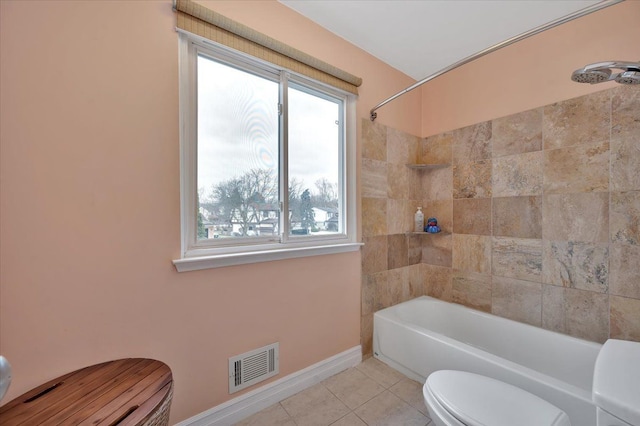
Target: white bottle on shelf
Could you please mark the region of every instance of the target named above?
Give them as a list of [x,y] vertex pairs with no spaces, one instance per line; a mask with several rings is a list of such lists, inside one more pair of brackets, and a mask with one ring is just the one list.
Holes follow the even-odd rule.
[[424,232],[424,215],[422,211],[421,212],[421,207],[418,207],[416,212],[414,216],[414,232]]

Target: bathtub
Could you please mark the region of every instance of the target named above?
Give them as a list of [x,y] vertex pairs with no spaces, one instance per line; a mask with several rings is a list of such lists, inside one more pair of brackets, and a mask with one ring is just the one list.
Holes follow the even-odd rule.
[[424,383],[429,374],[437,370],[452,369],[472,372],[488,376],[519,387],[548,401],[565,411],[570,418],[573,426],[596,426],[596,408],[591,399],[591,391],[595,361],[602,345],[506,319],[429,297],[423,296],[374,313],[373,351],[376,358],[417,381]]

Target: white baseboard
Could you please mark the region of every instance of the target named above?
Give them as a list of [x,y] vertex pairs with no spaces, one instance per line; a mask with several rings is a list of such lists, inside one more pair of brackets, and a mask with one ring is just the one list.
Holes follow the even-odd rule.
[[284,377],[226,402],[181,422],[174,426],[230,426],[262,410],[324,380],[342,371],[359,364],[362,359],[361,346],[357,346]]

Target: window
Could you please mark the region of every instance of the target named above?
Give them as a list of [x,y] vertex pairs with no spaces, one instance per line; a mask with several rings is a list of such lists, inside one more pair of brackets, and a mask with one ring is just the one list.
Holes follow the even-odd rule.
[[180,76],[182,207],[182,259],[174,261],[179,271],[354,250],[360,246],[355,243],[354,127],[354,96],[266,63],[181,33],[180,38]]

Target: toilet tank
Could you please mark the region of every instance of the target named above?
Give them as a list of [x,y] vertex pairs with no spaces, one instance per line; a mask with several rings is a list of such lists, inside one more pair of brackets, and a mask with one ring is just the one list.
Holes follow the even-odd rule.
[[634,342],[621,340],[609,339],[602,347],[597,358],[594,371],[594,379],[592,393],[593,401],[599,408],[599,418],[609,417],[603,411],[625,422],[629,425],[640,426],[640,342]]

